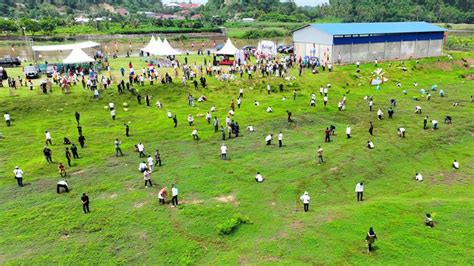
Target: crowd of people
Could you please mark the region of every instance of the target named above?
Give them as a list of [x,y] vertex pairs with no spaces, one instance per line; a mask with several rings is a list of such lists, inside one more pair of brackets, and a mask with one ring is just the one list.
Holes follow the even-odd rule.
[[[319,71],[316,65],[291,57],[284,60],[257,60],[255,64],[244,64],[231,66],[226,69],[209,65],[192,65],[188,63],[186,57],[184,64],[174,60],[172,66],[175,81],[182,72],[182,86],[187,87],[190,80],[196,90],[200,85],[203,90],[208,87],[206,78],[218,77],[224,74],[238,75],[242,78],[254,79],[258,76],[264,78],[272,76],[283,79],[287,78],[291,69],[295,66],[301,76],[304,68],[311,68],[311,72],[328,70],[333,72],[333,66],[323,66]],[[127,71],[123,66],[120,70],[122,81],[115,81],[110,77],[103,76],[98,78],[99,74],[91,69],[88,77],[79,69],[71,70],[65,77],[57,74],[53,82],[62,88],[81,83],[83,89],[89,89],[93,94],[93,98],[100,99],[101,92],[107,90],[115,83],[118,89],[118,93],[130,92],[137,98],[138,104],[142,104],[141,100],[143,96],[135,88],[145,85],[146,79],[149,86],[156,86],[159,81],[164,84],[173,82],[173,78],[167,72],[161,77],[153,64],[148,64],[138,74],[130,61]],[[260,102],[254,99],[253,104],[244,104],[244,88],[239,88],[236,100],[232,99],[225,117],[222,121],[215,115],[216,109],[213,105],[203,117],[203,121],[196,121],[202,117],[196,117],[191,112],[187,117],[187,124],[190,128],[193,141],[198,142],[202,140],[198,130],[197,123],[201,127],[208,126],[218,135],[218,139],[225,141],[220,146],[220,160],[229,161],[229,154],[233,147],[229,139],[243,137],[238,121],[234,121],[237,113],[244,112],[251,105],[259,108]],[[71,188],[67,180],[69,176],[67,172],[75,166],[75,161],[81,159],[78,148],[69,136],[64,136],[62,145],[57,142],[50,131],[46,129],[44,143],[43,154],[47,163],[54,164],[52,146],[61,145],[64,150],[64,159],[58,161],[58,168],[60,179],[56,185],[56,193],[69,192]],[[162,158],[159,150],[155,149],[154,155],[148,153],[144,143],[140,142],[134,145],[139,162],[138,170],[143,176],[145,188],[153,188],[156,183],[152,181],[152,177],[157,171],[154,166],[162,167]],[[345,130],[346,138],[352,140],[358,138],[368,137],[366,146],[370,150],[376,149],[373,139],[374,133],[374,125],[373,121],[368,121],[368,133],[358,131],[352,126],[348,124]],[[322,145],[329,145],[336,136],[336,126],[331,124],[324,129],[324,142],[315,149],[315,163],[320,164],[328,163],[323,156],[324,152]],[[319,104],[325,108],[332,104],[329,100],[332,84],[320,85],[320,100],[313,92],[308,99],[310,108]],[[385,120],[383,104],[376,104],[373,96],[365,96],[365,100],[372,118],[380,123]],[[77,142],[82,149],[86,149],[80,113],[75,111],[74,116],[77,129]],[[270,96],[277,92],[282,94],[282,100],[286,100],[284,86],[281,82],[275,90],[268,84],[264,93]],[[123,157],[124,153],[121,147],[123,141],[115,137],[110,140],[113,145],[116,157]],[[158,194],[159,204],[164,205],[168,203],[168,187],[160,187]],[[23,187],[24,171],[17,165],[13,171],[18,186]],[[176,184],[171,184],[171,207],[178,207],[178,190]],[[364,202],[364,181],[357,183],[355,189],[357,201]],[[373,249],[373,245],[377,237],[371,226],[366,237],[369,252]],[[304,212],[309,212],[310,199],[309,192],[305,191],[300,198]],[[90,196],[83,192],[81,199],[84,214],[90,212]],[[427,124],[430,120],[432,130],[439,129],[438,121],[424,116],[422,129],[428,129]],[[262,132],[265,136],[262,146],[273,146],[274,132]],[[389,120],[393,119],[397,103],[396,99],[391,99],[387,110]],[[178,128],[178,117],[168,109],[166,113],[167,119],[171,120],[170,126]],[[278,148],[284,148],[284,134],[290,134],[281,129],[277,129]],[[348,98],[347,92],[341,100],[337,102],[338,111],[345,111]],[[108,107],[113,123],[117,120],[117,110],[114,103],[109,103]],[[272,179],[257,172],[254,180],[262,185]],[[10,112],[5,112],[4,117],[7,128],[12,126],[12,117]],[[409,138],[404,127],[394,127],[401,138]],[[196,104],[193,97],[190,93],[186,98],[189,108],[193,108]],[[288,123],[297,123],[291,111],[286,110]],[[431,214],[427,214],[425,224],[431,227],[435,226]],[[126,139],[130,136],[130,128],[128,123],[124,123]],[[146,106],[150,107],[151,95],[144,96]],[[421,114],[423,108],[419,105],[415,105],[415,114]],[[269,114],[274,112],[275,107],[267,106],[264,111]],[[454,160],[451,168],[460,169],[459,161]],[[204,94],[198,98],[198,103],[209,100]],[[420,173],[416,173],[415,180],[420,182],[424,179]],[[250,134],[257,129],[252,125],[248,125],[247,129]],[[293,90],[292,95],[295,102],[297,97],[304,97]],[[452,118],[448,114],[445,120],[446,124],[452,124]],[[159,101],[155,104],[159,109],[163,108],[163,104]],[[446,97],[444,90],[438,97]],[[433,96],[430,93],[426,100],[430,101]],[[357,63],[356,70],[360,73],[360,67]],[[110,66],[106,71],[110,72]],[[382,101],[382,97],[376,99]]]

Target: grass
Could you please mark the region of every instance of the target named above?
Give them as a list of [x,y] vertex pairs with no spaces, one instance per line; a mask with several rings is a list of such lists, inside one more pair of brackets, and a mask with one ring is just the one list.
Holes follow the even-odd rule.
[[[334,72],[313,75],[308,72],[290,82],[274,78],[239,79],[226,84],[208,77],[209,88],[197,90],[178,84],[139,87],[140,93],[152,95],[152,104],[158,99],[165,105],[163,110],[141,105],[130,94],[117,95],[115,88],[101,92],[103,98],[94,101],[91,93],[75,87],[70,94],[64,96],[56,86],[49,96],[22,87],[13,98],[5,88],[0,89],[0,112],[9,111],[14,120],[11,128],[0,125],[0,142],[0,264],[218,264],[472,264],[474,255],[472,247],[474,210],[472,177],[474,172],[473,107],[469,100],[474,83],[460,75],[474,74],[474,70],[461,64],[459,58],[473,58],[473,53],[455,53],[453,63],[444,58],[422,59],[417,67],[413,61],[407,61],[408,71],[404,72],[396,65],[381,64],[389,81],[378,91],[367,85],[374,65],[361,65],[361,79],[354,75],[354,66],[336,66]],[[68,181],[72,188],[71,193],[56,195],[54,186],[59,179],[56,163],[48,166],[42,155],[44,129],[53,134],[53,160],[64,162],[62,138],[78,139],[73,113],[80,112],[87,147],[78,151],[82,158],[74,161]],[[237,111],[234,118],[241,126],[254,125],[256,132],[226,141],[230,160],[224,162],[219,159],[220,136],[198,114],[204,114],[212,105],[216,105],[218,118],[223,122],[231,100],[236,98],[240,87],[245,89],[242,109]],[[143,188],[143,176],[136,170],[140,161],[132,146],[141,141],[149,153],[160,148],[164,165],[151,176],[156,186],[150,189]],[[177,183],[182,204],[179,209],[159,206],[157,196],[159,188]],[[375,108],[388,109],[390,98],[396,98],[398,102],[393,119],[377,120],[363,99],[365,95],[374,95]],[[328,107],[323,109],[319,95],[315,109],[308,107],[311,92],[317,92],[320,85],[332,82]],[[418,94],[419,88],[430,88],[434,83],[445,90],[447,97],[441,98],[435,92],[431,101],[413,102],[412,97]],[[364,238],[369,226],[374,227],[379,239],[374,253],[366,254]],[[185,122],[188,113],[194,115],[202,139],[197,143],[191,140],[191,129]],[[264,136],[284,132],[284,147],[264,146]],[[12,175],[14,166],[19,164],[25,173],[26,188],[18,189]],[[436,131],[421,129],[424,114],[440,121],[440,129]],[[188,93],[208,96],[209,101],[189,108],[186,99]],[[361,180],[365,183],[366,199],[362,204],[355,201],[354,186]],[[304,213],[298,197],[306,190],[313,197],[309,213]],[[79,196],[86,191],[91,199],[91,214],[83,215]],[[336,139],[330,143],[323,143],[324,127],[336,125]],[[120,79],[118,69],[129,62],[124,59],[111,60],[114,78]],[[314,163],[317,145],[324,147],[326,163],[321,165]],[[104,106],[113,101],[118,108],[116,121],[112,121]],[[124,157],[114,158],[114,138],[121,138]],[[350,89],[346,111],[337,112],[337,102]],[[424,213],[433,213],[436,226],[430,229],[423,225]],[[176,130],[166,116],[167,108],[178,115],[179,125]],[[253,178],[258,170],[267,178],[263,184],[256,184]],[[400,125],[407,129],[407,138],[401,140],[395,132]],[[375,122],[375,136],[371,138],[367,132],[369,120]],[[286,123],[286,109],[293,112],[296,124]],[[353,138],[345,139],[345,125],[352,125]],[[442,123],[444,115],[452,115],[454,123],[449,126]],[[426,179],[418,184],[412,179],[419,170]],[[125,138],[123,124],[130,122],[131,137]],[[367,139],[373,140],[376,148],[369,152],[365,146]],[[457,171],[451,169],[453,159],[460,161],[461,169]],[[132,58],[136,70],[145,65],[143,61]],[[268,81],[275,90],[269,97],[265,90]],[[423,107],[423,115],[414,114],[415,104]],[[190,62],[202,63],[203,57],[190,56]],[[281,81],[285,86],[284,94],[275,91]],[[122,102],[130,104],[128,113],[121,109]],[[292,89],[298,92],[296,101],[291,100]],[[265,113],[266,106],[272,106],[275,113]],[[15,77],[22,70],[8,69]],[[410,85],[415,81],[420,84],[417,90]],[[260,101],[260,107],[253,106],[254,99]],[[402,89],[396,87],[395,80],[402,83]],[[222,228],[233,233],[221,235]],[[460,102],[462,106],[452,107],[454,101]],[[252,221],[243,224],[239,219]]]

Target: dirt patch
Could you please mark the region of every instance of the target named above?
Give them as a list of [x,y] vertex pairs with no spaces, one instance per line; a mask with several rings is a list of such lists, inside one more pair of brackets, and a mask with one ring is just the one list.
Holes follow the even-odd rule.
[[138,233],[138,238],[141,240],[147,240],[148,237],[147,236],[146,232],[140,232],[142,233]]
[[110,195],[110,198],[114,198],[118,196],[117,195],[115,192],[114,194]]
[[439,184],[452,185],[458,183],[467,183],[472,182],[472,177],[461,174],[459,174],[455,172],[443,172],[445,173],[440,173],[435,175],[431,175],[428,177],[430,181],[430,183],[435,184]]
[[228,196],[224,196],[216,197],[215,199],[220,202],[227,203],[232,203],[237,204],[239,203],[236,199],[234,195],[226,195]]
[[134,208],[142,208],[146,203],[147,205],[147,201],[143,202],[137,202],[134,204]]
[[66,240],[70,237],[69,233],[65,232],[67,233],[63,233],[60,237],[60,240]]
[[190,199],[192,200],[180,200],[179,203],[186,204],[200,204],[204,202],[204,200],[194,199]]
[[437,68],[445,71],[451,71],[452,69],[452,65],[450,63],[446,62],[437,62],[433,65]]
[[70,174],[73,175],[81,174],[86,171],[84,170],[77,170],[79,171],[75,171]]
[[464,77],[465,79],[474,80],[474,74],[470,74],[468,75],[464,75]]
[[338,169],[337,165],[336,167],[330,168],[330,171],[337,171]]
[[301,221],[294,221],[294,222],[290,224],[290,228],[296,230],[302,229],[304,227],[304,223]]

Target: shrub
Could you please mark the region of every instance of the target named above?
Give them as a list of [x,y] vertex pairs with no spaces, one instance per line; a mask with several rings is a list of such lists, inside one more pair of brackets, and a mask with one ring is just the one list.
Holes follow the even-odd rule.
[[219,232],[220,235],[229,235],[233,233],[241,224],[252,224],[252,221],[246,216],[242,216],[241,214],[237,214],[232,218],[225,222],[218,225],[217,228]]

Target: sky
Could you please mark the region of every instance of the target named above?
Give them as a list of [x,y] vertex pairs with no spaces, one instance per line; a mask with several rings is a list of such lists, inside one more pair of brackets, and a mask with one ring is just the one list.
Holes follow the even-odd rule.
[[[306,5],[309,6],[316,6],[316,5],[328,2],[328,0],[294,0],[297,5],[302,6]],[[188,2],[188,0],[163,0],[162,2],[164,3],[177,2]],[[207,2],[207,0],[192,0],[193,3],[203,3]]]

